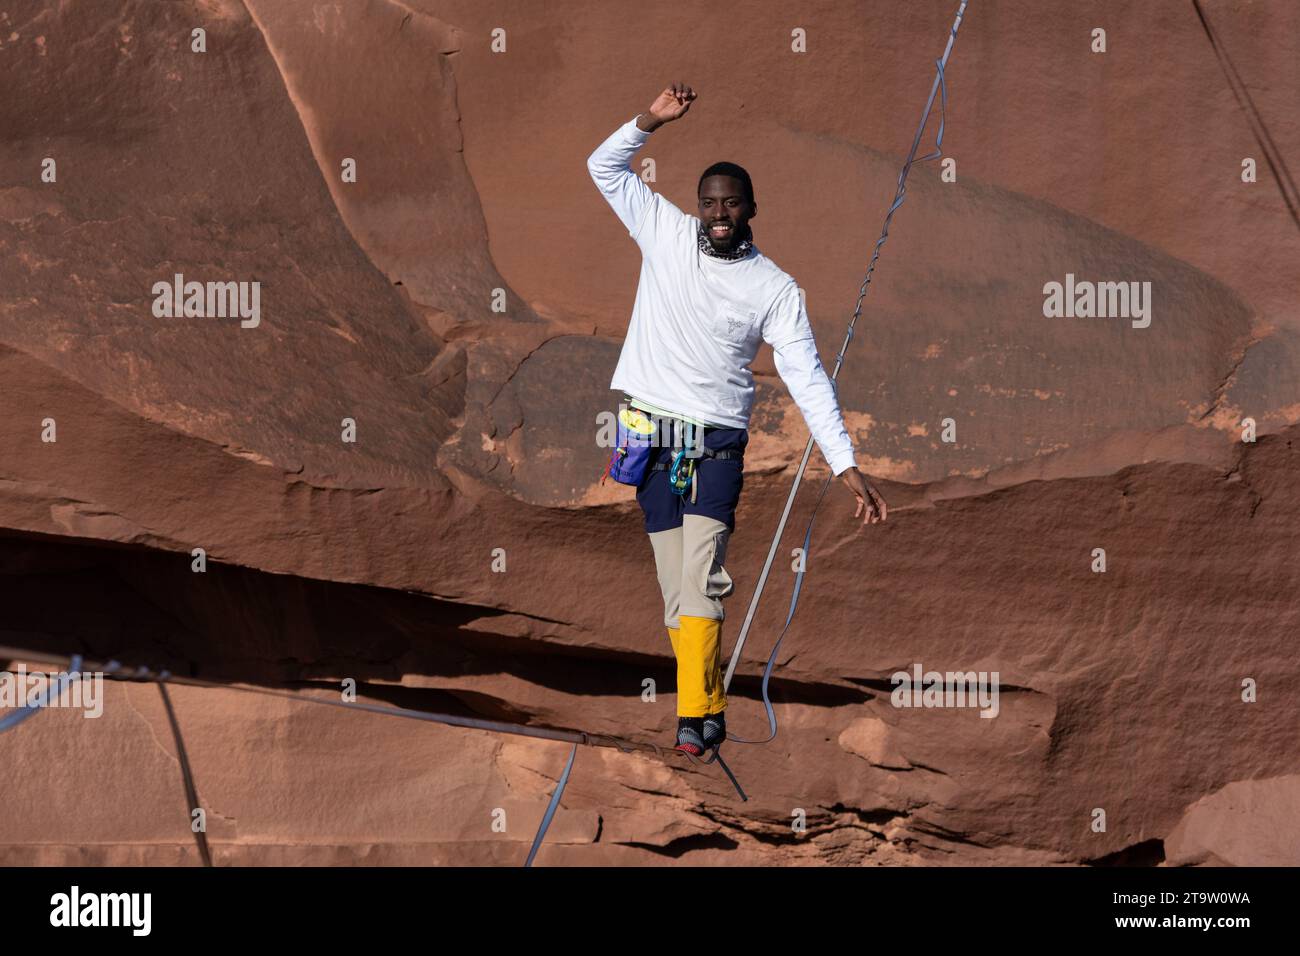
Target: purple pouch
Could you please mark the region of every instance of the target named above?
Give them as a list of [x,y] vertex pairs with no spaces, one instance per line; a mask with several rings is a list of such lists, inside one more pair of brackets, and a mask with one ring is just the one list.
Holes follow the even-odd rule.
[[655,426],[653,422],[637,409],[626,408],[619,412],[616,443],[606,474],[621,483],[637,486],[641,481],[657,447],[654,441]]

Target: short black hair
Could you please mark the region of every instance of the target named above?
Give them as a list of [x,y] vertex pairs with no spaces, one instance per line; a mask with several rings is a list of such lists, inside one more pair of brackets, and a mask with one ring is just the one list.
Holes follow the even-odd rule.
[[697,185],[697,199],[704,180],[713,176],[727,176],[739,180],[742,184],[746,197],[751,204],[754,200],[754,195],[752,182],[748,173],[744,168],[734,163],[722,161],[712,164],[703,172]]

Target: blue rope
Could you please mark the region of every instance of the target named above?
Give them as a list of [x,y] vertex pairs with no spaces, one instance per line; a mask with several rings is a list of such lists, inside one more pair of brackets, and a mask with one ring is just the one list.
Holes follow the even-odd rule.
[[556,790],[552,797],[535,837],[524,866],[531,867],[534,858],[543,840],[567,783],[569,775],[575,760],[578,746],[575,742],[565,768],[558,782]]
[[[810,517],[803,544],[803,560],[801,569],[796,573],[795,583],[785,625],[768,658],[763,675],[761,687],[761,696],[769,723],[769,736],[760,740],[751,740],[728,735],[726,740],[749,744],[759,744],[769,742],[777,736],[777,721],[769,694],[769,682],[781,644],[787,633],[795,614],[810,551],[811,534],[817,511],[834,477],[829,475]],[[715,747],[715,756],[719,757]]]

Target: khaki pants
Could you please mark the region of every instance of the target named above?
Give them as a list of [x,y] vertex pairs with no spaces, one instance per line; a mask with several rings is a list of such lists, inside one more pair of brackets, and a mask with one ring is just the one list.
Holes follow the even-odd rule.
[[681,614],[723,621],[725,616],[722,600],[734,592],[734,583],[724,566],[729,533],[722,521],[700,515],[686,514],[681,527],[649,534],[654,553],[658,578],[665,606],[664,623],[667,628],[678,628]]
[[664,601],[664,618],[677,662],[678,716],[700,716],[725,710],[726,701],[722,686],[720,625],[725,618],[722,600],[734,591],[734,583],[724,565],[729,532],[721,521],[700,515],[686,514],[681,527],[650,534],[659,582]]

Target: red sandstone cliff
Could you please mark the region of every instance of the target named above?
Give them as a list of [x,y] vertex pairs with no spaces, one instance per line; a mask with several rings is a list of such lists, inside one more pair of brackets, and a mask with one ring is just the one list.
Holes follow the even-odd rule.
[[[757,243],[801,284],[829,368],[948,29],[950,4],[702,7],[665,23],[631,2],[528,5],[490,0],[192,0],[176,3],[15,0],[0,18],[0,553],[1,643],[141,663],[228,682],[329,688],[352,676],[370,701],[670,742],[673,675],[649,550],[628,489],[595,484],[605,457],[592,438],[635,291],[637,251],[586,176],[585,156],[669,80],[685,77],[701,94],[687,119],[654,134],[655,188],[689,211],[698,171],[718,158],[742,162],[755,178]],[[1285,159],[1297,156],[1300,12],[1280,1],[1202,3],[1249,100],[1239,102],[1191,4],[973,2],[949,67],[946,153],[957,160],[957,182],[916,166],[839,381],[848,425],[891,507],[886,525],[856,529],[851,495],[837,484],[819,514],[808,578],[773,688],[782,732],[773,744],[729,750],[751,802],[742,805],[718,770],[608,750],[583,750],[539,863],[1296,863],[1300,484],[1300,241],[1282,170],[1265,161],[1259,128]],[[520,863],[569,748],[213,690],[172,689],[218,863]],[[53,710],[0,737],[0,863],[195,862],[172,742],[155,687],[112,684],[101,720]],[[723,640],[733,639],[808,433],[764,353],[739,523],[728,563],[739,584]],[[891,707],[890,674],[912,667],[1000,672],[1000,715]],[[1066,276],[1153,283],[1153,322],[1043,318],[1043,284]],[[149,288],[174,276],[261,282],[262,322],[152,316]],[[755,675],[784,618],[792,576],[775,574],[732,697],[732,732],[754,737],[762,722]],[[1092,28],[1107,29],[1107,53],[1090,51]],[[639,697],[646,676],[663,688],[655,704]],[[808,53],[789,51],[793,28],[807,31]],[[1240,181],[1244,157],[1258,161],[1258,183]],[[197,546],[212,562],[203,576],[189,570]],[[939,441],[943,418],[957,422],[957,443]],[[793,518],[801,530],[812,502],[808,487]],[[357,442],[340,442],[343,418],[357,422]]]

